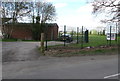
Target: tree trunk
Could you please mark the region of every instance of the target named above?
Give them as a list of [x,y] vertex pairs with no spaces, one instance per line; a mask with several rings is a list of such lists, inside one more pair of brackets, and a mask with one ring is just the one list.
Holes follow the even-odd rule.
[[44,33],[41,33],[41,52],[44,53]]

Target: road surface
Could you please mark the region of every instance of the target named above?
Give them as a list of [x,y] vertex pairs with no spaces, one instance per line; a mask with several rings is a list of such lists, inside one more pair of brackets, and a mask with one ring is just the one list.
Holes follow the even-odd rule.
[[[117,79],[119,75],[115,76],[114,75],[118,74],[118,58],[117,54],[115,55],[102,55],[84,56],[65,57],[56,57],[40,56],[37,51],[33,50],[33,48],[34,50],[37,44],[38,46],[38,43],[24,43],[21,42],[17,43],[4,43],[3,46],[3,55],[4,60],[2,65],[3,65],[2,74],[3,79]],[[11,58],[12,59],[7,59],[7,58]],[[112,77],[110,76],[113,75]]]

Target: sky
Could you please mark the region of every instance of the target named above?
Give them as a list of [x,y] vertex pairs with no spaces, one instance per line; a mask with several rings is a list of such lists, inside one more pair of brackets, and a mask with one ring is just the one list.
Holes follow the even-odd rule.
[[92,10],[93,8],[90,3],[88,4],[86,0],[45,0],[49,2],[50,2],[54,5],[56,9],[57,17],[56,21],[53,21],[53,22],[58,24],[59,25],[59,29],[60,31],[64,29],[64,25],[66,25],[68,31],[69,30],[76,30],[78,26],[80,29],[83,25],[85,29],[94,29],[99,26],[103,26],[104,25],[99,22],[100,18],[101,17],[96,17],[96,16],[92,14]]
[[[88,5],[87,0],[43,0],[41,1],[46,1],[52,3],[53,5],[54,7],[55,5],[56,11],[56,15],[57,13],[56,17],[57,17],[56,21],[52,21],[51,23],[57,23],[59,27],[59,31],[61,31],[65,28],[64,27],[65,24],[68,31],[75,30],[76,32],[77,27],[82,28],[83,25],[84,29],[95,29],[96,27],[100,27],[105,25],[99,22],[102,19],[100,18],[105,18],[100,16],[98,17],[97,15],[97,17],[94,15],[92,13],[93,8],[90,3]],[[14,0],[10,0],[12,1]],[[21,0],[17,0],[19,1]]]

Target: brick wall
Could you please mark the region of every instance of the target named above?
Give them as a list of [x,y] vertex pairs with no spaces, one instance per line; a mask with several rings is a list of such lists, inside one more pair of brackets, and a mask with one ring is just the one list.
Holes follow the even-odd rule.
[[[12,33],[11,33],[11,36],[12,38],[16,38],[16,39],[22,39],[22,40],[31,40],[31,39],[34,39],[32,38],[32,31],[30,27],[30,25],[19,25],[19,27],[16,27],[16,26],[13,27],[9,25],[6,25],[6,29],[9,29],[9,32],[8,33],[10,34],[12,28]],[[47,40],[56,40],[58,36],[58,25],[57,24],[53,24],[48,26],[48,28],[47,28]],[[46,32],[45,32],[45,38],[46,38]],[[45,31],[46,31],[46,30]]]
[[29,29],[21,27],[20,29],[20,27],[16,28],[16,26],[13,30],[12,34],[11,35],[12,38],[14,38],[26,40],[31,40],[32,38],[32,31]]
[[47,40],[57,40],[58,36],[58,28],[60,28],[56,25],[58,24],[50,26],[49,26],[47,30]]

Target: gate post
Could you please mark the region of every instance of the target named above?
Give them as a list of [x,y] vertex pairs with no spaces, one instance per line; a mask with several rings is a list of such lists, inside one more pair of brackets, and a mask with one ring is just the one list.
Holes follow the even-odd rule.
[[44,53],[44,33],[41,33],[41,52]]
[[89,42],[88,31],[87,29],[85,32],[85,42],[88,43]]

